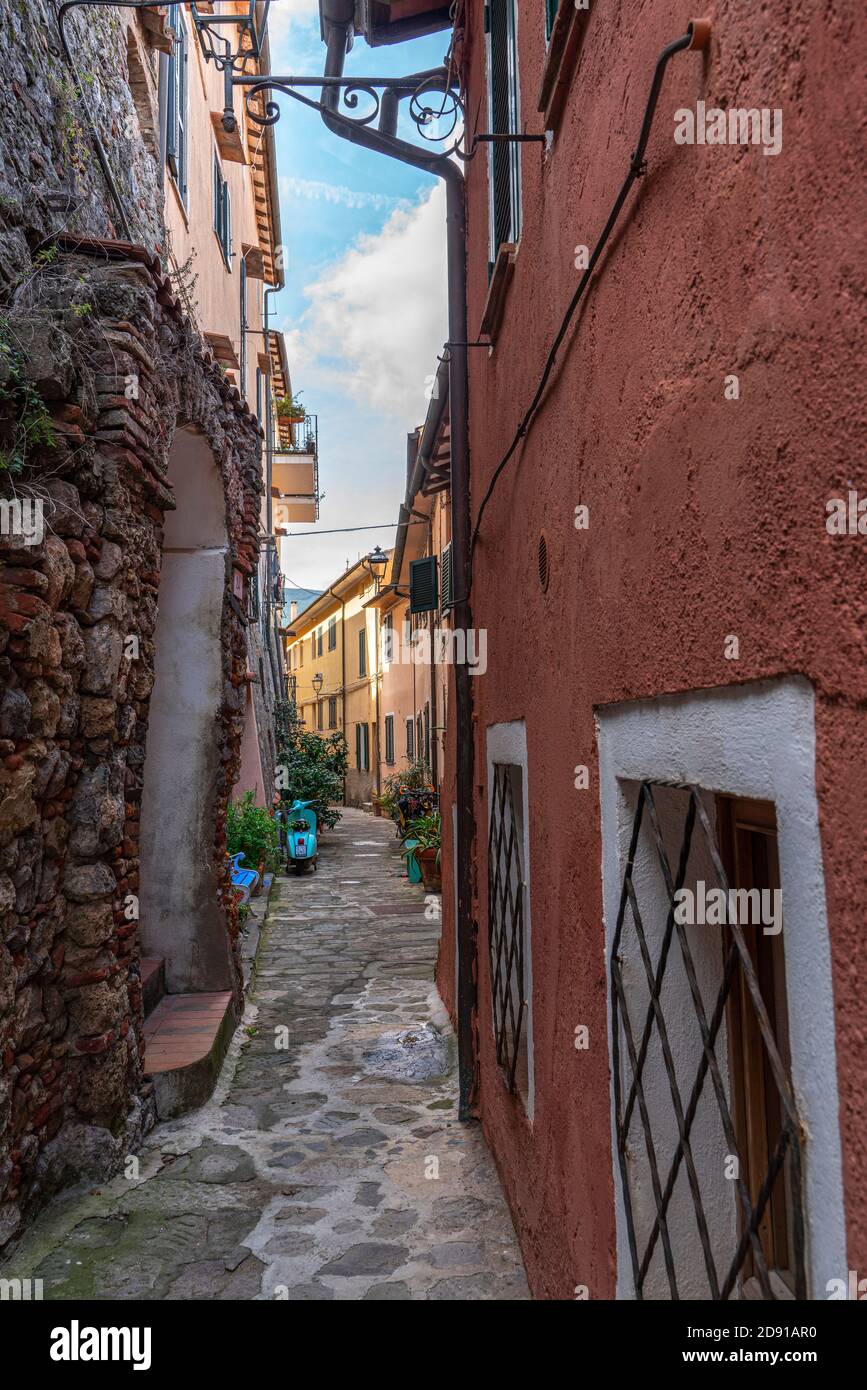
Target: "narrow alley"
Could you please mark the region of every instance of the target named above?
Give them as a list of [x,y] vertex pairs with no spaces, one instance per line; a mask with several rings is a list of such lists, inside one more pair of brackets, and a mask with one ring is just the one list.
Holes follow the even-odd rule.
[[529,1295],[514,1231],[479,1125],[457,1123],[455,1039],[432,983],[440,921],[426,921],[424,892],[403,879],[392,823],[349,808],[324,840],[317,873],[278,879],[264,925],[244,1022],[237,1032],[211,1102],[183,1119],[159,1125],[143,1146],[138,1176],[120,1176],[100,1189],[77,1190],[42,1215],[15,1254],[16,1274],[43,1280],[45,1299],[175,1299],[408,1300],[528,1299]]

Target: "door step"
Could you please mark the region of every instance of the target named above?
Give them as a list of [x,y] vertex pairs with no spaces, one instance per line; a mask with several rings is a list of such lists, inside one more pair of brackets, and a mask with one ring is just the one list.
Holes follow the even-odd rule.
[[165,974],[165,962],[163,958],[142,958],[140,965],[143,1010],[146,1018],[154,1011],[166,993]]
[[144,1028],[145,1050],[144,1072],[154,1083],[157,1113],[161,1119],[170,1119],[202,1105],[211,1095],[235,1027],[236,1020],[231,992],[165,995],[146,1020]]

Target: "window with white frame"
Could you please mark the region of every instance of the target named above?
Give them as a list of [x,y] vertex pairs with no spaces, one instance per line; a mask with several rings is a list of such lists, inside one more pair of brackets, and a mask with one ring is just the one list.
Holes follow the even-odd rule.
[[356,724],[356,765],[359,771],[370,771],[370,738],[369,725],[365,722]]
[[530,1121],[534,1111],[534,1084],[532,1010],[532,965],[530,923],[530,884],[526,728],[523,721],[489,727],[486,738],[488,817],[488,944],[489,1000],[496,1058],[508,1090],[519,1097]]
[[812,687],[799,677],[606,707],[598,711],[606,950],[608,970],[619,1297],[815,1299],[846,1262],[831,977],[815,779]]

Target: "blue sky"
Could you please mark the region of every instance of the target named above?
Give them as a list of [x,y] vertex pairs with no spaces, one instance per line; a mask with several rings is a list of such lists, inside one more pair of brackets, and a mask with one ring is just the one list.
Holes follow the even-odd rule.
[[[293,526],[291,530],[315,533],[307,538],[282,541],[283,570],[295,585],[320,588],[376,544],[391,545],[394,528],[335,535],[319,534],[332,528],[395,521],[405,490],[406,433],[422,422],[427,406],[426,390],[445,337],[445,238],[444,203],[438,181],[413,168],[340,140],[326,129],[317,113],[283,96],[276,134],[287,286],[277,300],[276,323],[286,334],[294,392],[301,391],[307,409],[319,415],[321,512],[317,527]],[[271,10],[272,67],[275,73],[320,74],[324,61],[316,0],[274,0]],[[400,74],[438,65],[446,53],[449,35],[445,32],[412,43],[371,49],[358,37],[346,64],[348,74]]]

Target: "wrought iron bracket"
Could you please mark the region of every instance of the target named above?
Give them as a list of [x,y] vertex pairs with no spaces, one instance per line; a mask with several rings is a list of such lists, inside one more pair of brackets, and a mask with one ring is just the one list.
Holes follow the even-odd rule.
[[[453,156],[465,161],[473,156],[464,146],[465,107],[448,69],[443,67],[400,78],[395,77],[282,75],[252,76],[232,74],[231,86],[243,88],[248,119],[260,127],[273,126],[280,118],[280,108],[272,98],[275,93],[287,96],[333,120],[337,119],[348,128],[375,128],[383,142],[393,144],[396,154],[402,149],[424,154],[423,148],[397,137],[400,102],[407,101],[410,118],[423,140],[432,145],[442,144],[443,148],[431,152],[432,158],[445,160]],[[343,110],[304,94],[306,88],[338,90]],[[265,95],[265,112],[258,111],[253,99]],[[224,121],[234,117],[227,98]],[[369,99],[370,107],[359,111],[361,98]]]

